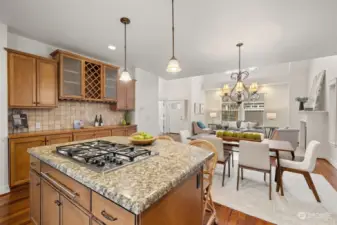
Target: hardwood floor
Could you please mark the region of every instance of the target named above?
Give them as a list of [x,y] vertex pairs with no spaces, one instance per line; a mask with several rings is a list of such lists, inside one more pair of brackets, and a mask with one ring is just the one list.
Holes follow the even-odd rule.
[[[29,185],[24,185],[14,189],[7,195],[0,196],[0,225],[30,225],[29,212]],[[271,223],[232,209],[222,205],[216,204],[217,214],[219,222],[218,225],[273,225]],[[323,175],[327,180],[334,188],[337,192],[337,170],[325,160],[318,160],[316,166],[315,173]]]

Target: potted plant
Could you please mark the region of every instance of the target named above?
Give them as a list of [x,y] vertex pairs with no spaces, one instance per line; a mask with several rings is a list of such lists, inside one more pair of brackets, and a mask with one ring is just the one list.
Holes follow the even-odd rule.
[[304,110],[304,103],[305,103],[308,101],[308,97],[297,97],[295,100],[299,102],[299,109],[300,111]]

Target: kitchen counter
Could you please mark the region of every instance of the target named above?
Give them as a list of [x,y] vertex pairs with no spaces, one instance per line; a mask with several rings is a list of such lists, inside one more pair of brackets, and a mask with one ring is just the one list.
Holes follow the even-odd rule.
[[[158,140],[151,146],[144,147],[149,150],[159,152],[159,156],[154,156],[145,160],[136,163],[107,173],[97,173],[70,159],[59,155],[55,153],[56,145],[38,147],[29,149],[29,153],[43,162],[53,167],[94,191],[131,212],[137,215],[143,212],[169,192],[197,171],[201,169],[206,160],[212,157],[213,153],[201,149],[193,146],[186,145],[181,143],[162,140]],[[98,140],[105,140],[122,144],[128,144],[128,137],[105,137]],[[80,141],[61,144],[59,145],[64,145],[83,142],[86,141]]]
[[92,131],[101,130],[116,129],[121,128],[121,129],[125,128],[134,127],[138,125],[105,125],[107,126],[95,127],[93,126],[81,128],[82,129],[69,129],[51,130],[41,131],[29,132],[17,133],[9,134],[8,136],[10,139],[27,137],[36,136],[52,135],[57,134],[75,133],[79,132]]

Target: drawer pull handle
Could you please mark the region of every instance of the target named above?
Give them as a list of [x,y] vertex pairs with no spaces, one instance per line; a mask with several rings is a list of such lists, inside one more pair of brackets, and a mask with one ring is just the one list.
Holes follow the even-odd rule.
[[116,221],[117,219],[117,218],[110,215],[104,210],[101,212],[101,215],[105,218],[110,221]]
[[34,162],[29,163],[31,164],[31,166],[35,167],[37,164]]
[[62,204],[59,200],[55,200],[54,202],[57,206],[61,206]]
[[71,197],[72,201],[73,200],[78,196],[79,196],[78,193],[72,191],[65,187],[61,184],[60,184],[52,178],[51,178],[47,172],[45,173],[46,172],[41,172],[42,177],[44,178],[55,186],[59,189],[66,194]]

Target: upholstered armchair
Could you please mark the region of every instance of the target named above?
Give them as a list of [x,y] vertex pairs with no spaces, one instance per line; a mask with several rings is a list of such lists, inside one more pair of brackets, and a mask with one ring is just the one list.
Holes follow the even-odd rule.
[[203,134],[208,134],[212,132],[213,131],[209,128],[204,127],[206,126],[200,127],[201,123],[203,126],[203,123],[199,122],[192,122],[192,130],[194,135],[200,134],[205,133]]

